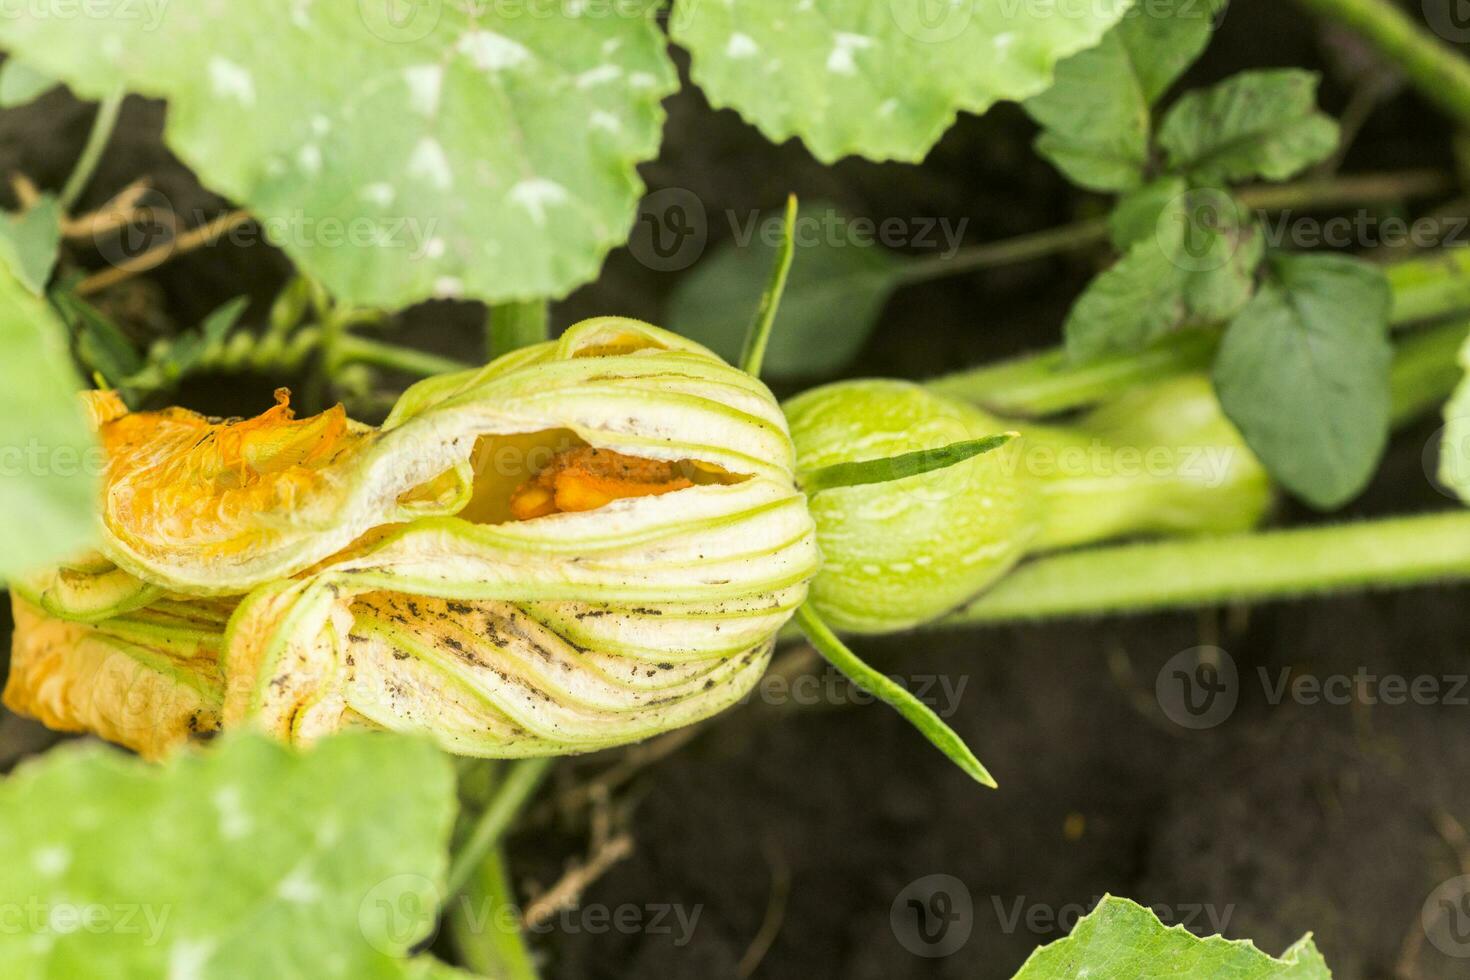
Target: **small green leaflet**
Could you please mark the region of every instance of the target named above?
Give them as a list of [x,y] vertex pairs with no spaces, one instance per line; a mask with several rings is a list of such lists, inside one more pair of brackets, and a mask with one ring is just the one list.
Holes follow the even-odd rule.
[[1139,352],[1179,328],[1224,322],[1241,310],[1253,295],[1255,273],[1264,253],[1264,237],[1248,213],[1227,192],[1206,188],[1188,189],[1180,178],[1163,178],[1123,197],[1109,224],[1116,245],[1125,250],[1122,258],[1093,281],[1074,306],[1064,328],[1069,355],[1082,364],[1111,354]]
[[234,0],[207,16],[182,6],[150,19],[115,4],[99,16],[73,17],[53,6],[31,4],[0,21],[0,43],[40,70],[53,73],[85,97],[102,97],[120,87],[169,100],[166,141],[206,185],[251,209],[301,269],[346,303],[394,308],[432,296],[462,295],[497,302],[560,295],[595,276],[606,253],[627,238],[641,189],[634,164],[656,155],[664,115],[659,100],[676,90],[677,76],[653,17],[658,0],[636,0],[613,16],[595,6],[575,15],[567,4],[542,17],[493,5],[349,3],[304,4],[293,0]]
[[145,362],[123,330],[110,318],[65,286],[53,289],[50,295],[52,302],[74,334],[77,353],[83,364],[90,372],[101,375],[106,384],[115,387],[141,369]]
[[1278,255],[1269,262],[1274,274],[1227,328],[1214,368],[1215,385],[1224,409],[1270,472],[1288,489],[1319,509],[1335,508],[1354,497],[1368,482],[1387,443],[1391,400],[1389,381],[1392,347],[1387,336],[1391,294],[1386,278],[1379,269],[1353,258],[1324,254]]
[[[334,736],[303,754],[254,735],[225,736],[204,751],[189,751],[158,767],[98,745],[67,745],[20,769],[0,786],[0,894],[33,899],[35,919],[26,931],[0,931],[0,958],[15,975],[262,978],[401,978],[447,976],[442,969],[404,959],[409,950],[431,934],[445,874],[447,845],[455,809],[453,770],[447,758],[426,741],[374,732]],[[110,928],[83,928],[84,914]]]
[[35,295],[42,295],[56,262],[61,239],[61,210],[55,198],[50,195],[43,195],[24,213],[0,215],[0,260],[21,283]]
[[741,369],[756,378],[760,377],[773,326],[780,307],[793,260],[795,245],[795,224],[798,214],[798,199],[793,193],[789,198],[783,215],[782,236],[774,260],[769,282],[762,293],[753,319],[746,333],[738,363]]
[[1094,47],[1071,57],[1058,66],[1054,86],[1025,103],[1026,110],[1043,128],[1035,148],[1076,184],[1098,191],[1121,191],[1138,187],[1148,163],[1152,105],[1203,51],[1224,0],[1153,0],[1135,8]]
[[1188,175],[1196,183],[1238,182],[1256,178],[1283,181],[1330,156],[1338,144],[1339,125],[1316,108],[1317,74],[1292,69],[1243,72],[1209,89],[1190,92],[1180,98],[1163,121],[1158,138],[1171,170]]
[[799,136],[818,159],[828,163],[851,153],[877,160],[920,161],[961,111],[982,113],[997,101],[1026,99],[1048,88],[1057,61],[1095,45],[1131,4],[1131,0],[1103,0],[1082,4],[934,3],[930,0],[885,0],[873,3],[825,0],[794,4],[788,0],[676,0],[669,24],[672,37],[691,52],[693,77],[716,107],[733,107],[775,142]]
[[1441,444],[1438,474],[1441,481],[1458,494],[1461,500],[1470,503],[1470,339],[1460,349],[1459,363],[1468,373],[1444,407],[1443,414],[1446,423]]
[[[865,345],[889,296],[899,284],[909,261],[879,245],[872,236],[856,236],[854,219],[825,203],[802,204],[794,232],[795,254],[763,361],[763,375],[782,378],[832,375],[847,365]],[[774,215],[744,229],[748,240],[742,243],[739,236],[717,248],[682,278],[670,299],[663,321],[669,328],[707,346],[733,363],[738,361],[751,321],[751,307],[769,284],[782,236],[783,217]]]
[[834,634],[808,603],[799,607],[795,615],[795,621],[819,653],[860,689],[873,695],[891,706],[937,748],[974,780],[990,788],[996,788],[997,783],[960,737],[925,704],[902,686],[862,661]]
[[6,393],[6,410],[0,414],[0,529],[6,545],[0,552],[0,576],[31,571],[84,549],[93,542],[99,448],[89,430],[77,394],[81,385],[72,364],[63,327],[50,307],[0,267],[0,350],[0,389]]
[[1330,970],[1308,933],[1278,958],[1269,956],[1247,941],[1232,941],[1216,935],[1201,940],[1180,926],[1165,927],[1151,910],[1127,899],[1105,895],[1096,908],[1078,921],[1070,936],[1036,949],[1012,980],[1139,980],[1146,977],[1225,978],[1232,980],[1331,980]]
[[800,481],[803,490],[809,495],[836,488],[890,482],[946,468],[1001,447],[1020,433],[1011,432],[883,458],[830,465],[804,475]]
[[34,69],[12,56],[7,58],[0,66],[0,109],[16,107],[30,102],[59,84],[57,79]]

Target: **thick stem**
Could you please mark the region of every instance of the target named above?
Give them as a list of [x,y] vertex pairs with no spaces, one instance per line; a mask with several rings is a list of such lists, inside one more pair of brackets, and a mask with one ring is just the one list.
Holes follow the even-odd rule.
[[489,313],[487,325],[487,356],[494,357],[547,340],[549,335],[549,311],[547,302],[543,300],[507,303],[492,307]]
[[1276,600],[1316,594],[1470,580],[1470,512],[1457,512],[1263,533],[1096,548],[1044,558],[1022,566],[962,610],[933,624],[938,627],[1084,616],[1112,615],[1231,602]]
[[465,965],[479,975],[505,980],[536,980],[537,974],[522,928],[520,911],[509,876],[503,850],[497,847],[490,852],[474,871],[463,894],[452,900],[446,912],[446,918],[452,939]]
[[533,758],[518,761],[511,765],[495,795],[478,819],[470,834],[454,857],[449,875],[447,893],[452,898],[457,895],[507,830],[525,803],[539,785],[554,760],[547,758]]
[[1297,0],[1301,5],[1362,34],[1388,59],[1398,65],[1423,96],[1463,125],[1470,125],[1470,65],[1455,52],[1423,28],[1389,0]]
[[120,91],[109,96],[100,102],[85,144],[72,171],[58,197],[58,202],[63,212],[70,212],[90,181],[114,130],[125,94]]
[[1390,383],[1392,398],[1392,424],[1396,428],[1411,424],[1439,408],[1449,399],[1464,376],[1464,369],[1459,365],[1458,354],[1470,331],[1470,321],[1457,320],[1445,324],[1412,332],[1398,342],[1391,370]]

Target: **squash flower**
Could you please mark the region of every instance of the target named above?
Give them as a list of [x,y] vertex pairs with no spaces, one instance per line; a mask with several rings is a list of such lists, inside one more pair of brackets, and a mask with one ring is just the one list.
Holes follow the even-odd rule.
[[184,409],[131,413],[109,393],[91,393],[89,405],[106,453],[99,552],[12,584],[16,631],[5,705],[60,729],[93,732],[153,756],[221,727],[256,726],[294,743],[354,725],[426,733],[462,755],[510,757],[584,752],[631,742],[710,716],[744,697],[766,668],[777,633],[803,601],[821,561],[785,418],[766,386],[695,343],[637,321],[603,317],[573,326],[560,339],[509,353],[482,368],[427,379],[406,390],[380,428],[354,422],[339,407],[296,420],[282,391],[275,407],[249,421],[210,419]]

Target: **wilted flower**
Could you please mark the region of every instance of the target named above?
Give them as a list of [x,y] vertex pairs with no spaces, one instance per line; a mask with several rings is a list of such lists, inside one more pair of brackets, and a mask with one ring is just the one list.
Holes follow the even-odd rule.
[[[819,560],[812,520],[794,478],[794,452],[781,411],[764,386],[696,344],[633,320],[602,318],[574,326],[559,340],[516,351],[480,369],[428,379],[405,392],[381,428],[353,423],[338,407],[308,419],[294,420],[283,391],[275,408],[249,421],[212,420],[181,409],[127,415],[103,395],[93,405],[109,460],[103,483],[101,556],[36,576],[16,589],[17,635],[6,704],[61,728],[94,731],[152,755],[215,725],[256,725],[295,741],[356,724],[428,732],[454,751],[489,756],[560,754],[618,745],[706,717],[740,699],[762,674],[778,630],[802,601]],[[89,681],[112,658],[114,684]]]

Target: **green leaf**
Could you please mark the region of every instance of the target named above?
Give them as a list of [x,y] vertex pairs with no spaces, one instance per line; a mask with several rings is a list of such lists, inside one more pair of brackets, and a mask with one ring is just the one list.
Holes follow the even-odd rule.
[[1203,183],[1237,182],[1257,178],[1285,180],[1330,156],[1337,146],[1339,131],[1337,123],[1316,109],[1317,74],[1295,69],[1244,72],[1208,89],[1186,93],[1166,116],[1158,138],[1171,168]]
[[[0,786],[0,894],[31,897],[39,911],[30,929],[0,931],[0,958],[15,975],[278,978],[287,976],[389,978],[444,975],[443,968],[402,958],[431,932],[445,872],[447,843],[455,810],[453,775],[448,759],[425,741],[377,733],[329,737],[308,753],[298,753],[259,736],[228,736],[203,752],[186,752],[159,767],[96,745],[68,746],[24,767]],[[89,909],[107,928],[69,927],[78,911]]]
[[[801,206],[792,264],[763,363],[763,374],[773,377],[820,376],[836,373],[854,359],[868,339],[889,296],[898,285],[907,262],[870,239],[837,234],[832,229],[850,228],[850,219],[828,205],[813,204]],[[782,217],[772,215],[758,230],[753,226],[745,230],[750,239],[742,245],[738,237],[714,250],[680,280],[670,299],[664,320],[668,327],[709,347],[733,363],[739,358],[750,323],[750,311],[769,284],[782,234]]]
[[1069,936],[1036,949],[1012,980],[1075,980],[1084,976],[1094,980],[1135,980],[1146,977],[1207,977],[1234,980],[1332,980],[1327,965],[1308,933],[1277,959],[1266,954],[1247,941],[1232,941],[1216,936],[1200,939],[1180,926],[1165,927],[1151,910],[1127,899],[1105,895],[1095,909],[1080,919]]
[[8,57],[0,68],[0,109],[16,107],[30,102],[59,84],[58,79],[35,69],[13,57]]
[[1072,309],[1064,326],[1065,341],[1069,356],[1079,363],[1088,363],[1111,353],[1136,351],[1148,346],[1183,323],[1187,315],[1184,275],[1156,240],[1147,237],[1130,248],[1123,258],[1092,281]]
[[20,282],[35,295],[42,295],[54,267],[58,254],[61,237],[61,210],[55,198],[49,195],[43,195],[26,211],[19,214],[5,214],[0,220],[0,260]]
[[76,337],[77,353],[85,367],[102,375],[104,381],[115,387],[130,378],[143,367],[144,361],[129,338],[113,320],[68,289],[62,288],[52,291],[51,299]]
[[1264,254],[1264,236],[1246,211],[1229,194],[1209,188],[1184,189],[1178,178],[1162,179],[1124,197],[1110,225],[1115,241],[1129,244],[1122,260],[1096,278],[1073,308],[1065,327],[1068,352],[1075,360],[1086,363],[1111,354],[1140,352],[1167,334],[1186,327],[1223,323],[1241,310],[1255,291],[1255,274]]
[[895,709],[926,738],[969,776],[986,787],[997,788],[997,783],[959,736],[925,704],[899,684],[866,664],[841,642],[808,603],[798,608],[795,619],[800,628],[820,654],[860,689],[878,698]]
[[105,16],[73,17],[36,3],[0,21],[0,42],[29,62],[64,79],[82,96],[100,97],[122,87],[169,100],[166,142],[210,187],[250,208],[301,269],[344,301],[362,306],[398,307],[432,295],[467,295],[495,302],[562,294],[595,276],[607,251],[627,238],[641,187],[633,166],[657,152],[663,115],[659,100],[676,90],[676,74],[652,15],[656,0],[621,5],[615,16],[596,4],[575,15],[535,16],[493,5],[415,4],[401,20],[387,15],[397,4],[333,3],[308,5],[292,0],[235,0],[207,17],[171,10],[155,22],[114,4]]
[[692,54],[691,74],[714,106],[735,108],[774,142],[798,135],[817,158],[827,163],[853,153],[877,160],[920,161],[962,110],[979,113],[1001,100],[1024,100],[1048,88],[1057,61],[1096,44],[1128,7],[1128,0],[1078,4],[934,3],[930,0],[885,0],[881,3],[819,0],[794,5],[789,0],[676,0],[669,33]]
[[1370,479],[1387,441],[1391,401],[1389,379],[1392,348],[1387,335],[1391,293],[1382,271],[1363,262],[1339,255],[1282,255],[1271,260],[1274,276],[1227,328],[1214,368],[1215,384],[1224,409],[1273,476],[1293,492],[1318,508],[1334,508],[1355,496]]
[[1443,414],[1446,423],[1441,444],[1438,475],[1441,482],[1456,492],[1462,501],[1470,503],[1470,338],[1460,348],[1458,361],[1467,374],[1444,407]]
[[947,468],[1005,445],[1019,433],[1011,432],[883,458],[835,464],[820,468],[802,477],[800,482],[804,491],[809,495],[836,488],[888,482]]
[[789,276],[795,249],[795,227],[798,214],[798,201],[796,195],[788,195],[787,205],[783,214],[782,237],[777,249],[768,283],[762,294],[753,319],[746,333],[738,363],[741,369],[755,377],[760,377],[771,334]]
[[0,532],[6,543],[0,551],[0,577],[31,571],[81,551],[93,542],[99,450],[86,422],[77,394],[80,385],[67,348],[64,329],[50,307],[4,270],[0,269],[0,387],[5,396],[0,414]]
[[1026,110],[1043,128],[1035,148],[1075,183],[1097,191],[1120,191],[1138,187],[1148,163],[1152,105],[1204,49],[1223,0],[1156,0],[1132,10],[1096,47],[1080,52],[1058,65],[1054,86],[1025,103]]

